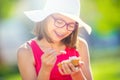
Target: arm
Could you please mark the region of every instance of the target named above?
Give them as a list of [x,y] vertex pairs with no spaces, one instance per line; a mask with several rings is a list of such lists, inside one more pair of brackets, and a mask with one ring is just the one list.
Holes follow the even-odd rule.
[[[86,41],[80,38],[79,39],[79,40],[77,44],[78,44],[78,48],[77,48],[80,54],[80,58],[81,56],[82,60],[84,63],[81,67],[81,71],[80,69],[79,74],[73,74],[76,76],[72,76],[73,80],[77,80],[77,77],[81,75],[83,76],[83,79],[84,80],[84,79],[87,80],[92,80],[91,70],[90,63],[90,58],[89,53],[88,46]],[[85,78],[86,78],[87,79],[85,79]]]
[[79,64],[79,68],[77,70],[75,67],[72,63],[68,61],[64,62],[63,60],[62,65],[62,66],[58,68],[60,73],[63,75],[70,74],[73,80],[92,80],[92,78],[90,68],[89,53],[87,44],[84,40],[80,39],[79,40],[78,42],[80,43],[76,43],[79,45],[77,47],[79,53],[80,51],[80,58],[81,56],[82,60],[84,62],[83,66],[82,64]]
[[[25,46],[23,46],[19,48],[17,53],[18,61],[18,65],[20,73],[22,77],[22,80],[49,80],[50,73],[52,68],[53,67],[55,62],[56,62],[56,59],[55,50],[51,50],[51,53],[49,49],[48,51],[46,51],[46,53],[41,56],[42,61],[42,65],[38,75],[37,77],[35,67],[34,65],[35,63],[34,59],[33,54],[30,48],[24,45]],[[49,51],[49,54],[48,52]]]
[[55,50],[51,49],[47,49],[43,52],[45,52],[41,57],[41,63],[42,61],[41,69],[38,76],[38,80],[49,80],[50,74],[51,71],[57,59],[56,52]]
[[30,47],[29,49],[25,43],[24,45],[19,48],[17,52],[18,66],[22,79],[23,80],[36,80],[37,79],[35,70],[34,65],[34,59],[32,54],[30,50]]

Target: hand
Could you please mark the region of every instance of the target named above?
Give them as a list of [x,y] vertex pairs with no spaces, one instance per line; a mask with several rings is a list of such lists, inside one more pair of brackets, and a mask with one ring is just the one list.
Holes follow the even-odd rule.
[[83,61],[80,61],[78,66],[76,67],[68,60],[66,60],[62,62],[62,66],[58,68],[60,73],[63,75],[65,75],[74,74],[74,73],[79,71],[81,66],[83,65]]
[[48,72],[50,72],[53,67],[55,63],[57,58],[56,51],[53,49],[49,48],[45,50],[43,55],[41,56],[41,60],[42,66],[41,64],[41,69],[43,69]]

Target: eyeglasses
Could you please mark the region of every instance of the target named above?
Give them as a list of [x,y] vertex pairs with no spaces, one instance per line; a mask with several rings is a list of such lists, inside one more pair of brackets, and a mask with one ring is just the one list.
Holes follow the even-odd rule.
[[62,27],[66,26],[66,29],[69,31],[74,31],[77,26],[78,28],[78,22],[72,22],[68,23],[62,19],[58,18],[55,18],[52,14],[51,16],[54,20],[54,25],[59,28],[64,28]]

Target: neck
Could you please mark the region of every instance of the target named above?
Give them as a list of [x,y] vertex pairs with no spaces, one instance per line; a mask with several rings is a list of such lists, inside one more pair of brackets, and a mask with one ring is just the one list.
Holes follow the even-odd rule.
[[58,42],[50,43],[44,38],[42,39],[41,40],[40,44],[42,45],[43,43],[43,46],[54,48],[57,48],[63,45],[62,42]]
[[44,51],[48,48],[52,48],[52,49],[56,50],[57,54],[61,54],[61,50],[63,54],[64,52],[62,51],[64,51],[66,46],[61,42],[58,42],[50,43],[45,39],[44,39],[39,40],[41,41],[37,40],[38,44],[43,51]]

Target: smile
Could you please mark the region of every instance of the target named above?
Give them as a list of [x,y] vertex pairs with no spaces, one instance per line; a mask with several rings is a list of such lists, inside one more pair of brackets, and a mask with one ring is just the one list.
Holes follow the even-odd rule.
[[58,33],[55,31],[54,31],[57,37],[59,38],[63,38],[65,36],[62,34]]

